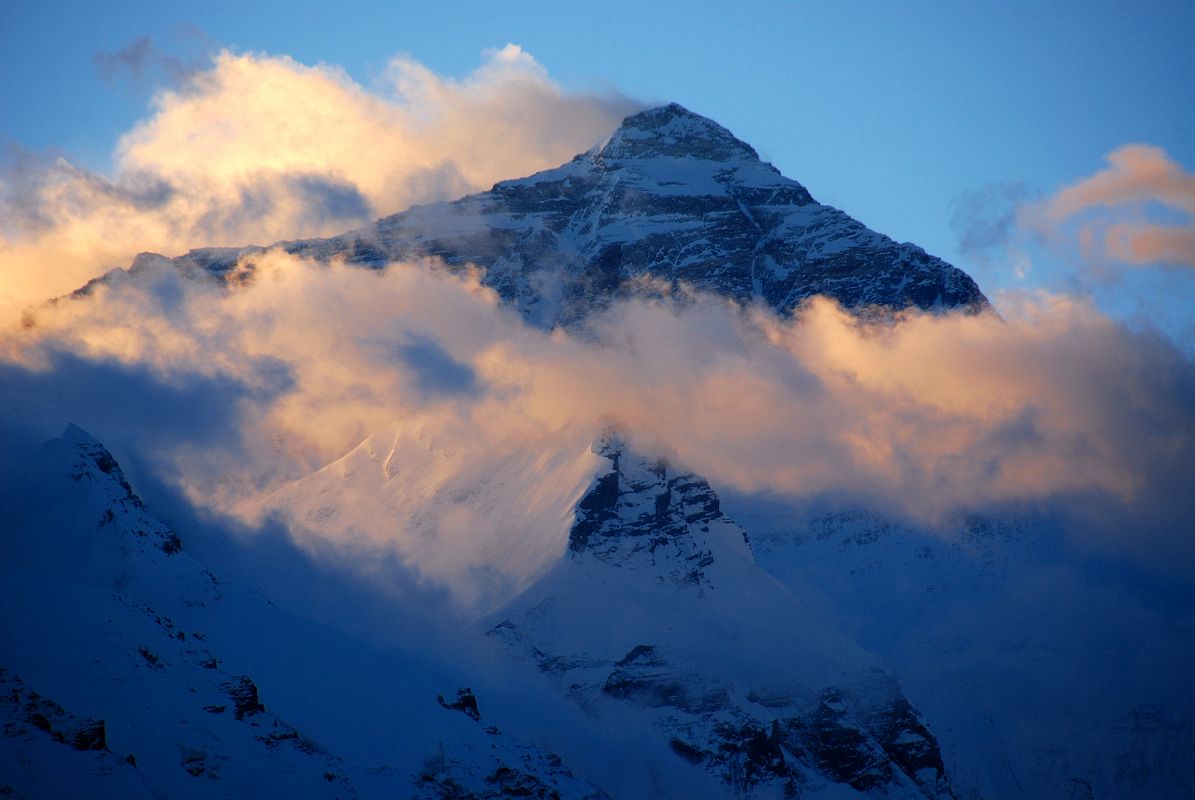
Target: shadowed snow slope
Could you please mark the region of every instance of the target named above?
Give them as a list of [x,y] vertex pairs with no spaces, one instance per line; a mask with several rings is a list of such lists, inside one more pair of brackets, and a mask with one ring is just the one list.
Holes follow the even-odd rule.
[[1013,513],[961,514],[934,527],[919,527],[876,512],[823,501],[795,503],[729,493],[725,503],[751,531],[753,551],[762,566],[892,669],[937,735],[956,790],[963,797],[1020,798],[1184,798],[1195,783],[1195,697],[1185,665],[1195,650],[1192,592],[1157,581],[1144,587],[1131,568],[1074,554],[1056,523],[1044,514]]
[[378,651],[336,631],[287,615],[253,592],[222,583],[181,549],[179,538],[149,515],[108,450],[74,425],[27,470],[33,504],[8,515],[0,549],[0,667],[0,794],[22,797],[68,796],[85,786],[99,797],[440,797],[453,791],[480,797],[526,793],[578,798],[603,796],[594,787],[572,777],[557,758],[501,732],[481,699],[486,718],[459,712],[468,696],[475,711],[479,702],[468,689],[454,694],[460,675],[434,669],[416,657]]
[[805,607],[754,562],[742,529],[721,513],[717,496],[703,479],[658,460],[642,458],[609,433],[593,445],[607,466],[580,504],[567,558],[489,622],[489,636],[507,643],[523,662],[539,671],[556,689],[598,717],[646,720],[674,755],[708,776],[704,793],[745,792],[755,796],[852,796],[864,793],[893,798],[948,798],[951,791],[936,740],[888,671]]

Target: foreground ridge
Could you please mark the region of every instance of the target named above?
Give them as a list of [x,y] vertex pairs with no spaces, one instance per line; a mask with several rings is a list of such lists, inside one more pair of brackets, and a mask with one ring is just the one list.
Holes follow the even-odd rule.
[[856,793],[893,798],[955,798],[936,738],[891,675],[803,609],[755,563],[743,530],[721,512],[718,496],[704,479],[662,460],[643,457],[615,434],[605,433],[594,442],[593,451],[609,462],[578,505],[568,556],[557,569],[493,620],[487,635],[507,645],[516,658],[532,665],[567,697],[595,714],[644,719],[678,763],[687,762],[736,793],[751,796],[844,796]]

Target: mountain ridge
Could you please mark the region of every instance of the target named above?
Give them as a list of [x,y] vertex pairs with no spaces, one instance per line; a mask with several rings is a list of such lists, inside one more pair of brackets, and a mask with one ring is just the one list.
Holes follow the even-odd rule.
[[[152,253],[138,255],[128,273],[163,264],[230,284],[254,279],[255,258],[272,249],[321,261],[339,260],[377,270],[395,262],[434,259],[453,272],[471,265],[484,269],[483,281],[532,323],[548,327],[576,325],[621,297],[658,294],[683,287],[722,294],[744,304],[759,302],[782,314],[791,314],[805,299],[821,293],[854,310],[875,306],[977,312],[990,306],[969,275],[912,244],[898,242],[871,230],[843,212],[815,201],[803,185],[785,176],[724,127],[675,103],[629,115],[608,138],[559,167],[496,183],[491,189],[451,201],[416,206],[331,238],[284,241],[270,246],[199,248],[172,259]],[[88,294],[92,283],[75,293]]]
[[609,796],[573,775],[557,756],[497,728],[510,715],[459,715],[454,705],[436,701],[452,680],[402,651],[383,650],[289,614],[250,589],[221,581],[188,553],[172,530],[151,515],[107,447],[74,424],[45,446],[31,470],[58,485],[49,525],[16,524],[0,541],[0,607],[25,610],[0,618],[0,797],[61,797],[86,785],[99,797],[293,796],[298,797],[565,797],[596,800]]

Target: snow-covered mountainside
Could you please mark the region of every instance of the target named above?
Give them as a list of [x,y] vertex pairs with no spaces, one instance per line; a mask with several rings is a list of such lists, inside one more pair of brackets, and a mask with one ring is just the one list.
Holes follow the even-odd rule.
[[[800,183],[785,177],[722,126],[674,104],[629,116],[607,141],[558,168],[498,184],[489,191],[451,202],[415,207],[362,229],[328,239],[281,243],[287,252],[323,260],[342,258],[353,264],[379,268],[393,261],[438,256],[451,268],[484,267],[485,281],[534,322],[547,325],[574,322],[620,294],[668,291],[681,283],[747,302],[757,299],[786,314],[804,299],[821,293],[848,307],[982,308],[988,303],[971,277],[910,243],[900,244],[869,229],[837,209],[817,203]],[[180,269],[246,280],[256,248],[198,249],[173,261]],[[144,253],[131,269],[163,257]]]
[[568,556],[524,594],[487,622],[489,636],[508,644],[523,662],[543,674],[559,692],[600,718],[630,717],[647,721],[674,755],[709,777],[703,795],[726,791],[754,796],[870,796],[897,798],[944,798],[953,796],[936,739],[890,673],[803,605],[755,564],[742,529],[720,512],[718,496],[702,478],[633,452],[615,435],[605,434],[593,448],[607,462],[580,503],[570,535]]
[[0,554],[0,756],[0,796],[42,798],[73,796],[85,787],[98,797],[605,797],[599,789],[573,777],[557,756],[505,734],[482,697],[459,685],[460,674],[438,674],[427,665],[388,650],[385,654],[345,635],[286,614],[250,590],[224,584],[187,554],[176,535],[147,513],[110,451],[74,425],[27,470],[38,504],[6,511]]
[[1181,654],[1195,652],[1192,599],[1188,592],[1160,599],[1160,585],[1143,592],[1136,575],[1095,558],[1075,557],[1053,520],[1039,514],[964,514],[934,526],[918,526],[877,512],[820,501],[795,503],[729,493],[725,502],[747,527],[758,563],[893,670],[937,735],[957,793],[962,797],[1017,798],[1179,798],[1189,796],[1195,781],[1195,694]]

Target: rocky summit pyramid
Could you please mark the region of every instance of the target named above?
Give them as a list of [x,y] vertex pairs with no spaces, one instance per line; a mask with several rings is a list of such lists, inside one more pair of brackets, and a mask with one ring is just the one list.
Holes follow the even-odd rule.
[[[682,284],[747,302],[760,300],[782,313],[790,313],[803,299],[822,293],[853,309],[870,306],[981,309],[988,302],[970,276],[912,244],[894,242],[836,209],[816,202],[802,184],[786,177],[723,127],[674,103],[628,116],[608,140],[560,167],[495,185],[491,190],[449,202],[414,207],[355,231],[331,238],[285,242],[278,246],[291,253],[321,259],[341,258],[360,266],[380,268],[393,261],[438,256],[451,269],[474,265],[485,268],[485,281],[534,323],[548,326],[573,323],[621,295],[666,291]],[[241,259],[264,248],[196,249],[175,261],[178,266],[227,276]]]

